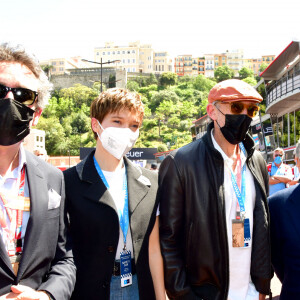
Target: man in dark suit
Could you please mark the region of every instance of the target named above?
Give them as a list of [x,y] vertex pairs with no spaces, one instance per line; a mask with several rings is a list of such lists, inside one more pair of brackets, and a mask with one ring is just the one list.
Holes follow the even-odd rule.
[[[300,276],[300,186],[298,185],[277,192],[270,197],[269,198],[269,206],[271,221],[271,252],[272,264],[276,274],[282,284],[282,288],[280,298],[281,300],[300,299],[300,288],[299,284]],[[300,144],[298,143],[296,147],[296,156],[299,160],[300,154]]]
[[32,154],[24,150],[21,142],[29,133],[31,125],[36,125],[44,107],[49,99],[51,85],[35,59],[19,47],[14,48],[4,43],[0,48],[0,299],[54,299],[58,300],[69,299],[74,287],[76,270],[73,261],[72,253],[67,233],[65,208],[64,181],[61,171],[47,164]]

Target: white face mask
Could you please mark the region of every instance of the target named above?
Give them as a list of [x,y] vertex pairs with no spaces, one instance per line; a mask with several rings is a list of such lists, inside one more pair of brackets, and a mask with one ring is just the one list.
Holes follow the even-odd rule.
[[128,128],[108,127],[104,129],[98,120],[97,121],[102,130],[101,136],[97,133],[98,137],[102,144],[103,148],[107,150],[111,154],[115,157],[120,160],[123,156],[131,150],[139,136],[139,128],[134,132]]

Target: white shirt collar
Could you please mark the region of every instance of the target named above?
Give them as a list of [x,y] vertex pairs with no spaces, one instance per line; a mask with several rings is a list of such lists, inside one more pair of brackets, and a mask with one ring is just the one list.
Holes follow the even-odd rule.
[[26,162],[26,156],[24,148],[22,142],[19,149],[19,164],[16,168],[11,171],[8,172],[5,176],[6,180],[8,178],[14,179],[17,179],[19,176],[21,172],[21,170]]
[[[225,153],[216,141],[213,134],[214,129],[212,129],[211,132],[211,136],[213,144],[216,150],[218,150],[222,156],[225,163],[226,162],[230,168],[233,164],[233,160],[226,155]],[[246,161],[246,157],[242,150],[241,152],[240,150],[241,156],[241,165],[243,166]]]

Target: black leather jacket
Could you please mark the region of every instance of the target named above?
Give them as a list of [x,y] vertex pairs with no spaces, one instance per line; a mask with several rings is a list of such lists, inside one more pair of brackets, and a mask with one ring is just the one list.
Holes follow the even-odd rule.
[[[224,194],[224,162],[220,153],[214,148],[211,138],[211,131],[213,127],[213,122],[208,126],[208,133],[201,139],[191,143],[172,153],[164,160],[160,168],[159,180],[160,220],[160,232],[162,252],[164,261],[166,290],[170,299],[195,299],[216,300],[227,299],[229,284],[229,259],[226,224]],[[243,142],[247,152],[247,165],[253,175],[256,191],[256,199],[253,214],[253,229],[251,267],[251,279],[259,293],[269,294],[271,274],[269,222],[269,214],[267,202],[268,186],[268,175],[265,162],[260,153],[254,149],[254,141],[248,134]]]

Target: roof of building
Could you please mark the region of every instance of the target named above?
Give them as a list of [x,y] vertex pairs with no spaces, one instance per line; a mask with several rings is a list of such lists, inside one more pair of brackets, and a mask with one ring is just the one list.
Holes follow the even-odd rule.
[[262,77],[267,80],[270,80],[277,79],[278,75],[283,69],[285,67],[291,62],[299,55],[300,51],[300,42],[298,41],[292,41],[274,60],[260,75]]

